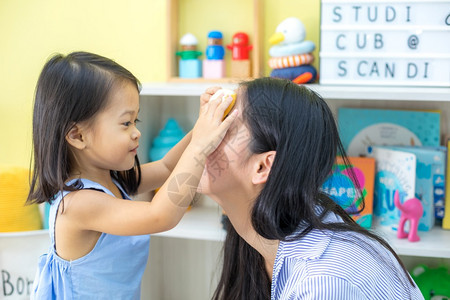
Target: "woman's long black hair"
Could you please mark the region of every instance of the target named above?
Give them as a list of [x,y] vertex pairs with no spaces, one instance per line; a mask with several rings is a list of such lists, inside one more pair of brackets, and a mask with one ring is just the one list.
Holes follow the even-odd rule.
[[[276,150],[276,155],[266,184],[256,199],[251,215],[252,224],[256,232],[266,239],[282,241],[300,239],[313,229],[329,230],[335,232],[357,232],[378,242],[388,249],[398,261],[406,274],[401,280],[404,284],[413,283],[400,259],[386,241],[355,223],[346,212],[321,190],[322,185],[330,174],[337,155],[341,155],[346,165],[350,165],[341,142],[333,115],[325,101],[318,95],[304,86],[300,86],[286,80],[270,78],[262,78],[242,83],[243,119],[250,131],[251,139],[249,147],[251,152],[256,154]],[[226,219],[227,236],[225,242],[222,274],[213,298],[217,300],[252,299],[270,299],[271,287],[271,279],[267,274],[263,257],[237,234],[230,222]],[[344,223],[325,223],[322,218],[329,212],[334,212],[343,219]],[[322,213],[317,215],[317,206],[323,207]],[[362,247],[371,247],[361,239]],[[300,225],[305,229],[298,232]]]
[[[117,85],[127,81],[134,84],[139,92],[140,83],[133,74],[112,60],[98,55],[86,52],[74,52],[66,56],[59,54],[53,56],[45,65],[38,80],[35,95],[33,118],[33,140],[34,162],[30,191],[26,203],[35,203],[52,202],[54,195],[63,190],[75,190],[80,188],[80,182],[76,182],[70,186],[65,184],[68,179],[73,166],[70,157],[70,150],[65,138],[75,123],[92,120],[106,105],[111,92]],[[111,175],[130,195],[136,192],[140,182],[140,165],[136,155],[134,167],[127,171],[111,171]]]

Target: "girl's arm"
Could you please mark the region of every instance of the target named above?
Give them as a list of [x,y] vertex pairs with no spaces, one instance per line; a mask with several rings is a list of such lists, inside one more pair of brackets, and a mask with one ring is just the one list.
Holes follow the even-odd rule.
[[[160,188],[167,179],[174,169],[183,152],[190,143],[192,135],[192,131],[191,131],[179,142],[160,160],[141,165],[141,183],[138,190],[138,194],[148,192]],[[209,102],[209,98],[221,87],[210,87],[200,96],[200,105],[202,106]]]
[[184,151],[173,170],[151,202],[127,201],[113,197],[101,192],[90,190],[80,190],[66,195],[64,213],[59,216],[61,222],[67,221],[77,228],[76,231],[81,232],[88,230],[108,233],[118,235],[127,235],[150,234],[168,230],[174,227],[179,221],[195,195],[201,177],[203,172],[206,159],[219,145],[237,115],[236,110],[222,121],[224,112],[231,102],[231,98],[224,101],[212,101],[201,104],[199,117],[192,131],[191,141]]
[[143,193],[160,188],[167,179],[175,167],[177,163],[183,152],[191,141],[192,131],[191,131],[180,141],[160,160],[148,163],[141,165],[141,183],[138,190],[138,194]]

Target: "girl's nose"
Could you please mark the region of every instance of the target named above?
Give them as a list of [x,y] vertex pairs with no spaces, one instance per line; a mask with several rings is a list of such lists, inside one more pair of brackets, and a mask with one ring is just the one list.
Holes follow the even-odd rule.
[[141,133],[136,127],[132,134],[132,138],[133,140],[138,139],[141,137]]

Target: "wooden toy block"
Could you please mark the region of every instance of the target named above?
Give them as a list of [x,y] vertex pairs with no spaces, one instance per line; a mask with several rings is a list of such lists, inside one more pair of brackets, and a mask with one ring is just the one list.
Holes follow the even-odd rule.
[[223,60],[210,60],[207,59],[203,60],[203,76],[204,78],[213,79],[221,78],[225,77],[225,61]]
[[246,59],[248,60],[232,60],[231,63],[231,76],[237,78],[249,78],[251,74],[250,73],[250,66],[251,68],[250,60]]
[[198,78],[202,77],[202,61],[198,59],[189,59],[185,60],[181,59],[179,62],[179,74],[180,78]]

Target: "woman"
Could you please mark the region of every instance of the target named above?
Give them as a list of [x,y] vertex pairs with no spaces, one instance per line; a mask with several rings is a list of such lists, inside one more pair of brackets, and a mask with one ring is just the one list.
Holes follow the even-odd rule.
[[224,247],[224,257],[222,275],[213,299],[415,299],[423,299],[422,295],[396,254],[384,240],[356,224],[349,215],[321,191],[321,186],[330,173],[337,154],[345,154],[338,133],[332,113],[322,98],[307,88],[288,81],[270,78],[262,78],[241,84],[237,92],[236,107],[240,113],[220,146],[208,157],[200,184],[200,191],[208,195],[221,205],[229,219],[227,236]]

